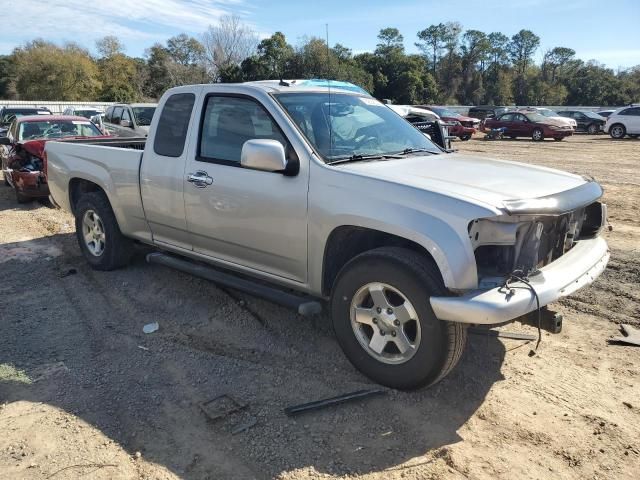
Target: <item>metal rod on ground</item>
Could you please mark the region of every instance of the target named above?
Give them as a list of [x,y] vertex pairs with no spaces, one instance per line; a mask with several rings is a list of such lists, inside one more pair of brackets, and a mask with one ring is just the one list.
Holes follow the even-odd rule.
[[480,335],[490,336],[517,340],[530,341],[536,340],[537,336],[529,334],[524,334],[512,332],[506,332],[495,330],[472,327],[469,326],[468,333]]
[[360,390],[335,397],[315,401],[294,406],[286,407],[283,412],[289,416],[293,416],[305,412],[324,408],[348,402],[362,399],[368,397],[380,395],[386,393],[386,390],[380,389],[372,389],[368,390]]

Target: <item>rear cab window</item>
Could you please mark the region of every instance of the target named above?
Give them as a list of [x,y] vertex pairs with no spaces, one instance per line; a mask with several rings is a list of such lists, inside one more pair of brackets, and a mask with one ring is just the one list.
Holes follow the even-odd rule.
[[154,142],[154,152],[158,155],[170,157],[180,157],[183,153],[191,116],[195,100],[195,95],[191,93],[179,93],[173,95],[167,99],[161,113],[156,130]]

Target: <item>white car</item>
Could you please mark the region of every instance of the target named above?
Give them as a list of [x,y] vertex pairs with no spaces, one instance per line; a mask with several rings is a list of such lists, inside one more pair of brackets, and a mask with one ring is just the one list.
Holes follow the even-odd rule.
[[83,106],[73,107],[73,106],[65,109],[62,115],[80,116],[84,117],[88,119],[97,115],[103,114],[105,112],[100,108]]
[[406,119],[411,123],[416,123],[417,121],[421,121],[432,122],[440,119],[439,115],[432,111],[425,108],[416,107],[409,105],[397,105],[389,104],[388,107],[401,116]]
[[604,132],[609,133],[612,138],[617,139],[621,139],[628,135],[633,138],[640,136],[640,105],[633,105],[619,109],[607,117],[607,120],[604,126]]
[[556,112],[550,109],[541,107],[526,107],[528,108],[519,109],[519,111],[534,111],[546,117],[558,120],[572,127],[574,131],[577,129],[577,123],[575,119],[565,117],[561,116]]

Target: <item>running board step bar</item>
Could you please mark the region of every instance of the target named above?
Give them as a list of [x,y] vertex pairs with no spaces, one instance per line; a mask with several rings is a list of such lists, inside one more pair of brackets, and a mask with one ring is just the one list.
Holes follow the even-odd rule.
[[245,292],[283,306],[296,310],[300,315],[307,316],[320,313],[322,309],[321,303],[310,297],[301,296],[229,273],[224,272],[209,266],[160,252],[147,253],[146,262],[153,263],[165,266],[205,279],[222,286]]

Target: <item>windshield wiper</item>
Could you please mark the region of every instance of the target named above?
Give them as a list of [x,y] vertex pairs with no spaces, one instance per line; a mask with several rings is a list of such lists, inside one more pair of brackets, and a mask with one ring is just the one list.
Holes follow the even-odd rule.
[[396,159],[401,158],[395,154],[371,154],[369,155],[355,154],[348,157],[335,159],[335,160],[328,162],[329,165],[345,163],[360,161],[374,160],[389,159]]
[[422,153],[422,152],[426,153],[435,154],[436,153],[432,151],[424,148],[407,148],[400,152],[396,153],[396,155],[406,155],[414,153]]

